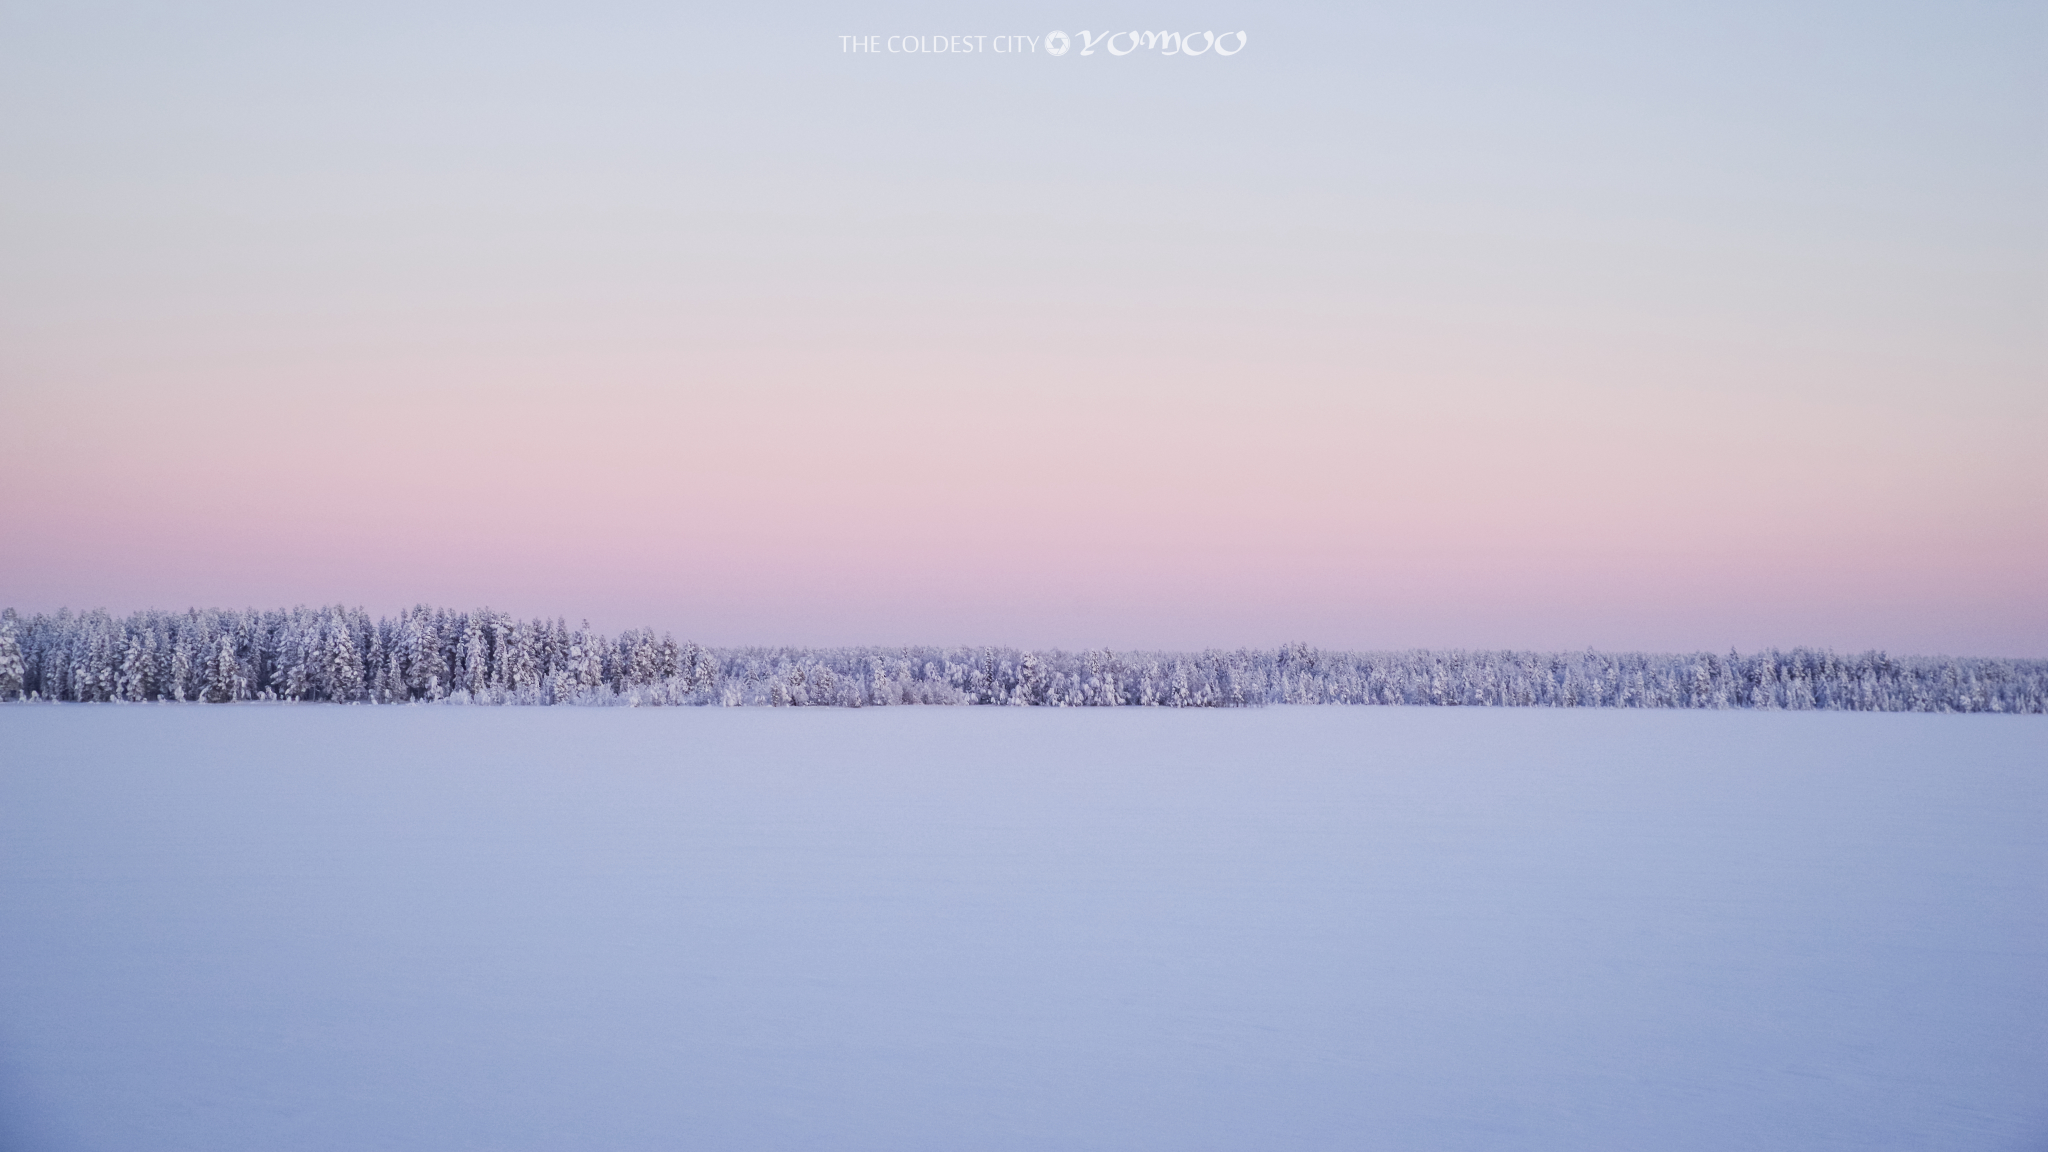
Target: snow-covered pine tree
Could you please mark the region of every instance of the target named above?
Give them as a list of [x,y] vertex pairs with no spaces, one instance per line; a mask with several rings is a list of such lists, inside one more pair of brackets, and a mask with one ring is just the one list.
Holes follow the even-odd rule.
[[327,698],[341,702],[355,702],[362,698],[366,685],[365,667],[362,655],[358,650],[348,620],[338,607],[330,615],[325,632],[324,657]]
[[603,655],[586,619],[581,627],[569,635],[563,678],[557,689],[557,699],[574,699],[587,693],[595,692],[603,683]]
[[[635,630],[614,641],[587,628],[571,635],[560,620],[523,626],[483,611],[469,616],[422,607],[374,624],[361,610],[143,612],[117,621],[103,612],[0,616],[0,695],[75,701],[122,699],[360,699],[374,686],[377,700],[445,698],[456,678],[490,701],[859,705],[868,703],[1233,706],[1279,703],[1523,706],[1719,707],[2048,713],[2048,661],[1890,657],[1876,652],[1847,657],[1805,649],[1745,656],[1503,652],[1322,653],[1299,644],[1272,651],[1137,653],[946,649],[754,649],[713,651]],[[481,677],[476,663],[488,653],[489,674]]]
[[319,626],[306,619],[307,614],[302,607],[294,610],[282,620],[276,633],[275,670],[272,677],[277,693],[285,699],[295,701],[311,699],[318,693],[321,668],[321,641]]
[[690,693],[709,692],[717,688],[718,666],[714,657],[694,642],[686,644],[679,660],[685,690]]
[[203,699],[210,703],[222,703],[231,702],[239,698],[241,687],[233,638],[231,634],[224,632],[217,637],[213,656],[208,671],[208,677],[204,690]]
[[491,612],[487,609],[467,613],[459,624],[455,654],[454,690],[468,692],[472,698],[486,696],[489,688],[489,643],[486,632],[491,620]]
[[400,649],[394,655],[402,655],[405,685],[411,699],[440,700],[446,685],[439,652],[438,640],[432,616],[424,606],[416,606],[406,617],[402,625]]
[[174,701],[184,701],[196,698],[195,665],[192,631],[189,627],[180,630],[173,644],[170,658],[167,695]]
[[662,678],[660,651],[651,631],[637,632],[630,630],[621,637],[622,678],[627,685],[648,686]]
[[362,661],[366,695],[371,703],[388,703],[392,700],[386,693],[387,684],[384,675],[387,663],[384,642],[384,630],[380,627],[371,627],[367,633],[367,649],[364,653]]
[[536,652],[536,632],[541,626],[538,621],[530,623],[513,620],[502,626],[494,654],[493,682],[505,691],[513,694],[532,693],[539,686],[539,665]]
[[386,655],[383,668],[380,674],[381,694],[385,702],[394,703],[409,702],[412,697],[406,681],[399,650],[394,646]]
[[145,626],[128,630],[124,644],[121,664],[118,675],[118,698],[125,701],[140,702],[153,698],[155,690],[154,677],[155,668],[154,633]]
[[14,608],[0,609],[0,701],[20,699],[25,693],[26,665],[19,639],[18,619]]

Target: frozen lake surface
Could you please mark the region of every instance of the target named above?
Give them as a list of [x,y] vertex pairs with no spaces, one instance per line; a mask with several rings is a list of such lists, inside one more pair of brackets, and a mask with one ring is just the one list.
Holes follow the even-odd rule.
[[2048,720],[1989,716],[1343,708],[1200,712],[968,709],[772,710],[130,705],[0,707],[0,1146],[10,1150],[723,1149],[2040,1149],[2048,1146]]

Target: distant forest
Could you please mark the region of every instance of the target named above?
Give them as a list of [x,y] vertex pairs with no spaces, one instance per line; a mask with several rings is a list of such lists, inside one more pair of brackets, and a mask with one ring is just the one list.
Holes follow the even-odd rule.
[[1873,711],[2042,713],[2048,710],[2048,660],[1849,655],[1820,650],[1677,654],[1431,650],[1392,652],[1324,651],[1304,645],[1192,653],[946,648],[708,648],[638,629],[611,636],[557,621],[520,620],[487,609],[463,612],[420,606],[388,619],[337,606],[283,611],[234,610],[148,611],[117,619],[104,611],[0,616],[0,700],[225,702],[263,700],[401,703],[790,706],[959,705],[1237,707],[1273,704],[1810,709]]

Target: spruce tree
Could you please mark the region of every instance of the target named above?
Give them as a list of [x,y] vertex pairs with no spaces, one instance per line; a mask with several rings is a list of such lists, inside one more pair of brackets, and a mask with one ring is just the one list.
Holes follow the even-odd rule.
[[18,636],[17,616],[12,607],[0,612],[0,700],[12,700],[20,698],[25,692],[26,668]]

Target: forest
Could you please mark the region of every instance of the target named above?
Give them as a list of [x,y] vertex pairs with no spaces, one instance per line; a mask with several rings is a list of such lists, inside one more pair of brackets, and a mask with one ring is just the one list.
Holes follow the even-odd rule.
[[278,610],[145,611],[118,618],[106,612],[0,613],[0,701],[145,702],[319,701],[360,704],[840,706],[953,705],[1236,707],[1288,704],[1678,708],[2048,713],[2048,660],[1846,654],[1810,649],[1677,654],[1484,650],[1330,651],[1294,643],[1275,648],[1168,652],[1032,650],[1003,647],[712,648],[639,629],[609,635],[565,622],[422,606],[374,620],[361,608],[331,607]]

